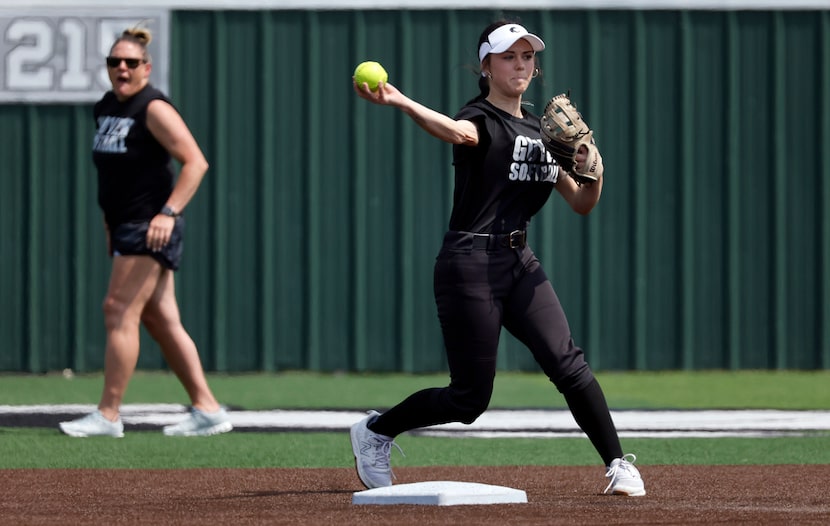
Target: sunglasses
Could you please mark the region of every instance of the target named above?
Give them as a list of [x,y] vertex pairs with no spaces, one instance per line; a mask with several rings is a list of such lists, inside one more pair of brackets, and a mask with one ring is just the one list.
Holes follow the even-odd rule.
[[145,60],[136,58],[122,58],[118,57],[108,56],[106,59],[107,66],[111,68],[115,68],[119,67],[122,61],[126,64],[127,68],[134,69],[138,67]]

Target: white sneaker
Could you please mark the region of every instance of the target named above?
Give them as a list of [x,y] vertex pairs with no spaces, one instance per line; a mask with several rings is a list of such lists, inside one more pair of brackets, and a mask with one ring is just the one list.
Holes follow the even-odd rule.
[[58,423],[60,430],[67,435],[74,437],[107,436],[119,438],[124,437],[123,428],[123,424],[119,416],[117,421],[113,422],[104,417],[100,411],[96,411],[76,420]]
[[369,489],[391,486],[393,475],[390,465],[391,448],[394,446],[403,454],[399,446],[394,442],[393,438],[373,432],[368,428],[368,424],[375,420],[380,414],[375,411],[370,411],[369,416],[353,425],[350,430],[351,443],[358,475],[362,483]]
[[165,436],[207,436],[224,433],[231,431],[233,427],[224,409],[220,408],[217,412],[208,413],[195,408],[191,408],[190,414],[186,420],[177,424],[166,426],[162,429]]
[[633,464],[636,460],[635,454],[626,454],[620,458],[614,459],[607,470],[606,477],[612,479],[603,493],[609,493],[618,495],[635,496],[644,496],[646,493],[643,481],[638,470]]

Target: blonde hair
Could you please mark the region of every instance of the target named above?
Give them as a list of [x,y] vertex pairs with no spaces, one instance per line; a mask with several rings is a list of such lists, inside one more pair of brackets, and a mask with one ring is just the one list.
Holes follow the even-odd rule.
[[135,26],[130,28],[125,29],[112,45],[111,50],[120,42],[129,42],[137,45],[142,49],[144,61],[148,63],[151,62],[151,56],[147,49],[152,39],[152,33],[148,28],[144,27]]

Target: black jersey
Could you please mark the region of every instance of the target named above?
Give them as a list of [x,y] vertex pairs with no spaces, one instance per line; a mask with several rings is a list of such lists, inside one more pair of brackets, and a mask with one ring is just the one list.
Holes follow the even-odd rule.
[[558,174],[558,169],[541,141],[539,118],[522,109],[523,117],[519,118],[502,111],[485,100],[481,100],[465,105],[454,118],[469,120],[477,124],[479,141],[476,146],[454,145],[453,151],[455,174],[454,204],[448,229],[484,233],[503,233],[525,228],[533,215],[537,213],[549,197]]
[[93,160],[98,170],[98,204],[104,212],[106,222],[112,227],[126,222],[149,220],[159,212],[172,192],[174,176],[172,158],[166,150],[152,135],[146,124],[147,107],[152,100],[160,99],[170,103],[169,99],[160,91],[149,85],[125,102],[119,102],[111,90],[94,106],[93,114],[97,128],[93,145]]

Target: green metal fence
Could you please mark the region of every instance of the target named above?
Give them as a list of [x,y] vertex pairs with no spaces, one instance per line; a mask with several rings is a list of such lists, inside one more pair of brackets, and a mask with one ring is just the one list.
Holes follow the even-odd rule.
[[[540,54],[543,72],[526,97],[539,109],[550,96],[568,89],[596,132],[606,165],[606,185],[599,207],[587,218],[575,216],[555,194],[531,227],[531,240],[568,312],[574,336],[596,369],[816,369],[830,364],[830,12],[814,11],[518,11],[522,22],[546,40],[549,49]],[[443,350],[432,295],[432,266],[448,217],[452,191],[451,148],[425,135],[400,112],[367,104],[351,92],[351,69],[364,59],[384,63],[391,82],[419,101],[450,115],[477,92],[475,68],[477,34],[498,14],[489,11],[174,11],[171,26],[171,93],[211,162],[211,170],[187,212],[186,254],[177,284],[184,319],[210,370],[431,371],[444,369]],[[99,370],[104,362],[101,305],[109,269],[89,152],[93,123],[86,105],[0,105],[0,299],[0,371]],[[531,355],[505,333],[499,360],[502,369],[534,369]],[[139,366],[153,369],[165,364],[146,336]]]

